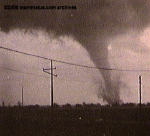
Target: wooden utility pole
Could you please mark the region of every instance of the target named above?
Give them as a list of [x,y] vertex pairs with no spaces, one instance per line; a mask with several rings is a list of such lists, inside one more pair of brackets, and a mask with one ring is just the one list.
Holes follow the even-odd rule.
[[[53,108],[53,76],[57,77],[58,76],[53,74],[53,69],[57,69],[55,68],[57,67],[53,68],[53,64],[51,59],[50,65],[50,68],[46,69],[43,68],[43,72],[50,74],[51,78],[50,77],[51,81],[50,79],[51,85],[51,91],[50,89],[51,93],[51,105]],[[50,70],[52,72],[47,72]]]
[[139,77],[139,100],[140,104],[139,102],[140,110],[139,114],[140,112],[139,118],[140,116],[140,121],[139,119],[140,123],[139,121],[140,125],[140,135],[142,132],[142,122],[141,109],[141,74]]
[[52,59],[51,62],[51,105],[53,108],[53,70]]
[[22,87],[22,108],[23,106],[23,85]]
[[5,106],[5,104],[3,100],[2,103],[3,109]]
[[141,76],[139,76],[139,95],[140,107],[140,112],[141,110]]

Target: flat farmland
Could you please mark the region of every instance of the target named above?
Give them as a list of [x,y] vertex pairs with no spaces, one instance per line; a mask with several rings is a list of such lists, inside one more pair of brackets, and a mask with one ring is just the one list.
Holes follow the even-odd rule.
[[113,106],[91,107],[73,107],[57,108],[34,106],[29,106],[21,107],[16,106],[12,107],[0,107],[0,135],[5,136],[34,136],[32,135],[39,136],[45,135],[50,136],[95,136],[133,136],[131,135],[138,136],[150,136],[150,106],[142,106],[141,110],[140,112],[139,106],[127,107],[122,106],[118,106],[112,107]]

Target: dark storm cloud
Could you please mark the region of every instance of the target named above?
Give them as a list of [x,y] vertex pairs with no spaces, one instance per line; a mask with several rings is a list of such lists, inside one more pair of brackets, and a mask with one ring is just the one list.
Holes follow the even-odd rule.
[[[110,68],[109,63],[107,57],[108,55],[108,49],[107,47],[109,38],[126,33],[131,29],[139,32],[143,30],[149,23],[150,19],[150,11],[149,13],[150,6],[148,0],[87,0],[49,0],[51,1],[45,0],[1,0],[0,15],[0,26],[1,30],[7,33],[11,30],[18,28],[19,29],[24,29],[28,30],[33,29],[43,29],[50,33],[54,33],[56,36],[65,35],[73,36],[76,40],[80,42],[83,47],[88,51],[91,59],[97,67],[106,68]],[[99,91],[99,95],[103,97],[104,100],[111,104],[120,101],[119,91],[119,87],[118,83],[111,80],[111,72],[104,70],[100,70],[105,82],[105,89]],[[4,5],[8,5],[29,6],[35,6],[39,5],[46,6],[76,6],[78,9],[62,10],[35,10],[31,9],[25,10],[17,9],[8,10],[4,9]],[[102,58],[106,58],[104,61]]]

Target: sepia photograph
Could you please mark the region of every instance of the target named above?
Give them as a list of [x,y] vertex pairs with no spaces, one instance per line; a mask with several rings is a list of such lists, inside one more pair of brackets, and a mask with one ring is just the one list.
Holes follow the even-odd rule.
[[150,38],[150,0],[0,0],[0,135],[3,136],[133,136],[150,136]]

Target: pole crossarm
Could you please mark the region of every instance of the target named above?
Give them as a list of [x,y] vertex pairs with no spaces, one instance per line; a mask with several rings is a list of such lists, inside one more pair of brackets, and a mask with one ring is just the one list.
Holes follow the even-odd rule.
[[[43,67],[43,70],[51,70],[50,68],[44,69]],[[53,69],[56,69],[56,67],[54,68],[52,68]]]
[[[51,93],[51,105],[53,110],[53,76],[57,77],[57,75],[53,74],[53,69],[57,69],[55,68],[57,67],[53,68],[52,61],[52,59],[50,63],[50,68],[49,68],[44,69],[43,67],[43,72],[50,74],[50,76],[51,80],[50,78],[51,86],[51,91],[50,89]],[[49,71],[50,71],[50,72],[49,73]]]
[[[50,74],[56,77],[57,77],[57,74],[53,74],[47,71],[47,70],[51,70],[50,68],[46,69],[43,68],[43,72]],[[57,69],[55,68],[57,67],[53,68],[52,69]]]

